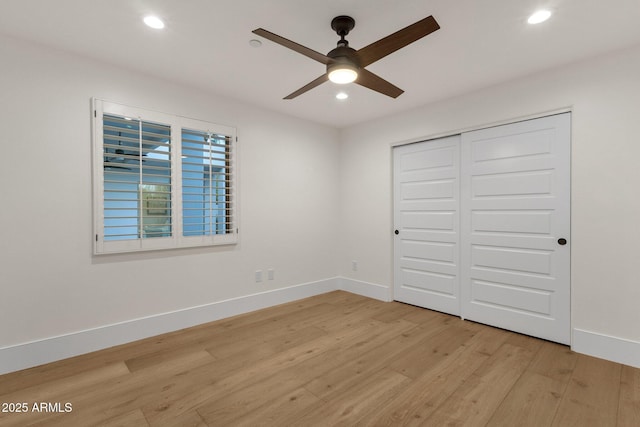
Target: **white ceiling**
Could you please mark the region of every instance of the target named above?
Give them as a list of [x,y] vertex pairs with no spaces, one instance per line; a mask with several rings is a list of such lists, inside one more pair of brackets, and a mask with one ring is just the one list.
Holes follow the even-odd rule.
[[[199,88],[208,92],[340,128],[486,87],[504,81],[612,51],[640,44],[640,0],[272,0],[0,0],[0,33],[50,46]],[[324,73],[323,65],[265,39],[260,49],[249,46],[249,40],[256,38],[250,31],[261,27],[323,53],[335,48],[338,38],[330,27],[331,18],[344,14],[352,16],[357,25],[347,38],[351,47],[358,49],[429,15],[433,15],[441,26],[440,30],[366,67],[406,91],[396,100],[353,84],[339,87],[329,81],[291,101],[282,98]],[[536,26],[526,25],[527,16],[540,7],[550,8],[554,13],[549,21]],[[142,17],[150,13],[161,16],[168,26],[161,32],[142,25]],[[334,96],[342,88],[351,95],[347,101],[337,101]]]

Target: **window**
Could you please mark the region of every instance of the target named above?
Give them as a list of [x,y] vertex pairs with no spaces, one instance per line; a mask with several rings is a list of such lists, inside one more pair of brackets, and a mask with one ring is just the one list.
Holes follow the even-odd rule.
[[96,254],[237,243],[237,230],[235,128],[122,105],[94,99],[94,221]]

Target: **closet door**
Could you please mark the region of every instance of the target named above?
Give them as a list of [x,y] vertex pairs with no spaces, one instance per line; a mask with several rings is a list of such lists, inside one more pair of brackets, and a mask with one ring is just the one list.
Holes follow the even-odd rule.
[[566,344],[570,342],[570,114],[566,113],[462,134],[461,151],[461,314],[464,318]]
[[399,301],[456,315],[460,314],[459,293],[459,182],[460,136],[456,136],[429,141],[394,148],[394,223],[396,236],[394,242],[394,299]]

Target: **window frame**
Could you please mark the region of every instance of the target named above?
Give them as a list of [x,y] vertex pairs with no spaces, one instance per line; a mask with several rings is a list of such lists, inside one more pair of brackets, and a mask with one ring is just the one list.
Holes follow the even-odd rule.
[[[239,231],[238,220],[238,155],[236,129],[233,127],[112,102],[92,97],[92,137],[93,207],[94,255],[199,247],[237,244]],[[170,126],[171,144],[170,176],[171,188],[171,207],[170,211],[171,225],[171,235],[167,237],[140,237],[132,239],[105,240],[105,198],[104,185],[105,179],[104,166],[103,135],[104,131],[103,122],[104,114],[125,117],[129,117],[146,122],[151,122]],[[229,205],[225,205],[225,211],[230,213],[230,223],[223,234],[206,234],[194,236],[183,236],[183,209],[182,163],[182,129],[195,130],[229,137],[228,142],[229,158],[224,160],[230,170],[229,181],[230,187],[225,193]],[[143,199],[138,198],[139,210]]]

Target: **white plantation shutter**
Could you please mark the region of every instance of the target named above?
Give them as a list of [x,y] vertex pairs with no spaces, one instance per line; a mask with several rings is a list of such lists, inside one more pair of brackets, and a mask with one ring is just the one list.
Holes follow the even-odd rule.
[[229,127],[116,104],[94,99],[94,206],[95,254],[235,243],[237,241],[235,168],[235,129]]
[[128,240],[142,238],[167,237],[171,235],[171,177],[170,126],[104,114],[103,119],[104,220],[104,240]]
[[236,174],[235,129],[228,127],[184,118],[181,123],[181,171],[182,237],[184,242],[191,242],[192,245],[203,244],[231,243],[236,241],[237,226],[236,221],[236,189],[235,178]]
[[182,129],[182,158],[183,232],[184,236],[223,234],[227,233],[233,224],[231,213],[233,209],[231,170],[230,136],[188,129]]

